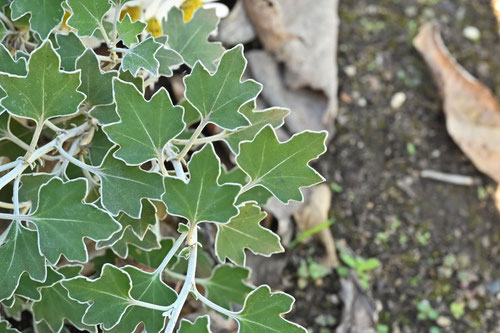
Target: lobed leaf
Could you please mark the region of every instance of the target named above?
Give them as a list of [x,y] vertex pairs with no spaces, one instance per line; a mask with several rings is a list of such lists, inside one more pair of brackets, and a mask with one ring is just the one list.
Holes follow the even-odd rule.
[[122,41],[127,47],[131,47],[134,44],[138,43],[137,35],[141,34],[144,30],[147,24],[141,21],[137,21],[133,22],[129,14],[126,14],[124,18],[121,21],[117,22],[117,31],[119,36]]
[[250,271],[245,268],[226,265],[216,266],[211,276],[203,283],[206,290],[206,297],[215,303],[227,309],[231,309],[231,303],[243,304],[248,293],[254,289],[243,281],[249,278]]
[[130,165],[139,165],[154,159],[163,161],[163,151],[167,143],[181,133],[185,126],[183,120],[183,112],[182,107],[174,106],[167,91],[162,87],[149,101],[145,100],[142,94],[131,84],[118,80],[114,80],[114,92],[120,121],[108,125],[103,128],[111,140],[121,147],[113,155]]
[[141,201],[143,198],[154,199],[160,199],[164,191],[161,174],[146,172],[136,167],[128,166],[121,161],[115,159],[110,151],[100,167],[100,171],[98,175],[101,180],[101,204],[113,215],[118,215],[121,211],[132,217],[137,218],[141,215],[142,205]]
[[271,231],[261,226],[260,222],[268,215],[258,207],[250,203],[241,207],[238,216],[232,218],[227,224],[217,225],[218,230],[215,243],[216,254],[220,261],[224,262],[229,259],[238,265],[244,266],[246,261],[245,249],[250,249],[253,253],[268,256],[275,253],[285,252],[280,243],[279,237]]
[[59,47],[56,50],[60,57],[61,61],[61,65],[64,70],[68,71],[72,71],[76,70],[76,62],[79,57],[85,52],[85,47],[80,39],[74,32],[70,32],[68,35],[56,34],[56,40]]
[[41,299],[33,304],[32,309],[35,321],[39,323],[41,322],[46,324],[52,332],[60,332],[63,328],[66,320],[80,330],[85,330],[91,332],[97,332],[97,328],[94,326],[84,324],[82,320],[89,304],[83,304],[74,300],[69,297],[68,292],[62,285],[60,282],[48,288],[41,289]]
[[[132,283],[132,288],[130,293],[135,300],[146,302],[162,306],[168,306],[175,302],[177,295],[174,290],[163,282],[160,275],[145,272],[133,266],[127,266],[122,269],[130,276]],[[165,323],[165,318],[162,311],[150,309],[138,306],[130,306],[125,312],[121,319],[119,324],[112,328],[109,332],[117,333],[126,332],[134,332],[137,326],[142,322],[144,325],[144,331],[148,333],[155,333],[163,330]]]
[[70,8],[72,13],[67,22],[68,25],[76,29],[79,36],[91,36],[102,24],[103,17],[111,7],[110,1],[96,0],[67,0],[67,3]]
[[60,65],[60,60],[58,55],[55,51],[50,40],[45,42],[31,54],[28,65],[29,71],[26,77],[16,77],[2,74],[0,77],[0,85],[7,95],[1,102],[2,106],[6,108],[8,112],[13,115],[34,120],[39,123],[54,117],[71,115],[78,111],[78,107],[83,100],[85,96],[77,90],[81,83],[79,73],[67,73],[59,71]]
[[10,6],[11,10],[11,15],[13,20],[18,20],[26,14],[30,13],[30,18],[29,20],[31,29],[39,34],[42,39],[45,40],[54,28],[62,22],[64,11],[62,7],[63,0],[13,0]]
[[208,37],[217,27],[219,20],[214,10],[206,10],[201,8],[196,11],[193,18],[188,22],[184,22],[183,14],[181,10],[173,6],[168,13],[166,20],[162,24],[164,34],[168,36],[168,45],[172,49],[180,54],[188,66],[193,67],[198,60],[209,70],[213,71],[215,68],[214,62],[221,56],[224,50],[220,42],[209,42]]
[[158,61],[155,57],[156,54],[162,46],[159,43],[155,42],[154,38],[150,37],[139,44],[128,50],[123,58],[121,67],[123,71],[129,71],[135,77],[141,68],[155,76],[158,76],[159,65],[160,65]]
[[239,333],[267,332],[285,332],[289,333],[300,332],[302,333],[307,332],[304,328],[284,319],[282,315],[288,313],[291,309],[294,299],[288,295],[280,292],[272,293],[269,287],[264,285],[258,288],[249,294],[246,300],[243,308],[236,316],[239,326]]
[[44,282],[47,276],[45,263],[45,259],[41,254],[38,246],[37,233],[26,228],[17,222],[13,222],[6,234],[5,242],[0,247],[0,284],[3,288],[0,288],[0,301],[6,300],[12,296],[18,285],[21,276],[25,271],[33,281]]
[[83,238],[89,238],[95,240],[102,240],[108,238],[120,229],[120,225],[113,220],[110,215],[91,204],[84,204],[83,200],[87,192],[87,182],[81,178],[64,183],[59,178],[55,178],[40,188],[38,209],[29,217],[29,221],[36,225],[38,232],[41,252],[53,264],[57,263],[61,254],[71,261],[85,262],[89,259]]
[[77,59],[76,68],[81,71],[81,79],[82,83],[78,89],[78,90],[86,95],[85,101],[91,108],[100,105],[108,105],[114,102],[113,93],[113,78],[117,77],[118,72],[114,71],[107,72],[105,73],[101,71],[98,58],[92,49],[88,49]]
[[237,164],[251,179],[251,184],[265,186],[276,198],[285,203],[291,200],[302,201],[301,187],[314,185],[324,180],[308,163],[326,151],[325,140],[328,133],[306,131],[296,135],[286,142],[280,142],[271,126],[266,126],[256,135],[253,141],[240,143],[240,152],[236,159]]
[[211,222],[226,223],[232,217],[236,215],[238,211],[234,204],[236,197],[240,190],[239,186],[227,184],[223,185],[218,185],[218,180],[220,173],[220,162],[216,154],[212,144],[207,144],[199,151],[193,155],[188,165],[190,173],[190,179],[187,184],[177,178],[165,177],[164,184],[167,191],[161,198],[165,203],[170,214],[183,217],[187,219],[194,224],[201,222]]
[[100,277],[94,280],[83,277],[79,277],[62,282],[63,287],[68,290],[70,298],[77,300],[77,301],[87,303],[87,309],[83,318],[83,322],[88,325],[94,325],[101,324],[105,330],[109,330],[118,324],[126,310],[133,304],[133,300],[130,294],[132,287],[131,280],[128,274],[116,267],[109,264],[105,264]]
[[203,118],[207,119],[220,127],[231,130],[244,126],[250,125],[248,119],[238,111],[243,105],[257,97],[263,86],[252,80],[248,80],[244,82],[240,81],[246,66],[246,61],[243,55],[243,47],[239,45],[225,52],[214,75],[211,75],[199,62],[195,65],[190,75],[185,77],[186,92],[185,93],[187,100],[196,108]]

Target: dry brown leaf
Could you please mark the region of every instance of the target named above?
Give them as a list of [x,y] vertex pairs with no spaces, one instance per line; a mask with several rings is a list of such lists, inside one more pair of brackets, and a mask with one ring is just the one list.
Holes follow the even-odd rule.
[[[298,227],[301,232],[311,229],[328,220],[328,216],[331,204],[331,200],[332,194],[329,186],[325,184],[314,186],[311,192],[303,206],[293,214],[295,220]],[[337,267],[339,263],[336,253],[336,249],[334,240],[330,228],[323,228],[317,235],[325,248],[326,252],[326,257],[323,264],[328,267]]]
[[[270,104],[289,107],[292,111],[292,115],[287,120],[286,125],[292,133],[306,129],[326,129],[333,135],[333,121],[337,112],[337,71],[336,54],[338,29],[337,0],[242,0],[249,19],[255,28],[256,32],[266,51],[267,58],[258,53],[264,51],[253,51],[253,58],[248,54],[250,67],[254,76],[263,83],[265,87],[263,98]],[[306,124],[293,118],[294,113],[298,114],[303,113],[302,118],[311,118]],[[274,93],[266,93],[270,85],[270,80]],[[266,68],[270,70],[271,74],[267,74]],[[287,96],[294,96],[292,101]],[[261,60],[266,61],[263,67]],[[329,140],[334,136],[330,135]]]
[[500,183],[500,105],[488,88],[482,84],[457,63],[444,44],[437,24],[432,22],[421,27],[419,33],[413,41],[414,45],[424,58],[432,73],[443,99],[447,130],[452,138],[478,169]]

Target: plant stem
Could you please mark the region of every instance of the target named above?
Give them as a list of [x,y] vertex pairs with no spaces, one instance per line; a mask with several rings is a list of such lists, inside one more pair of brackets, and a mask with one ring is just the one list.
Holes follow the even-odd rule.
[[235,318],[237,317],[237,313],[228,310],[212,302],[201,294],[196,288],[196,286],[193,286],[192,292],[199,300],[212,309],[230,318],[236,319]]
[[0,178],[0,190],[7,184],[16,177],[20,174],[33,163],[47,154],[55,148],[56,148],[57,144],[68,140],[69,139],[80,135],[90,128],[92,126],[88,121],[78,127],[69,130],[65,133],[63,133],[58,136],[50,142],[36,150],[29,156],[25,156],[21,163],[17,165],[9,172]]
[[0,172],[2,172],[11,169],[15,167],[19,164],[22,164],[23,162],[23,160],[22,159],[18,159],[18,160],[4,164],[0,165]]
[[[165,272],[167,276],[169,276],[177,280],[184,281],[186,280],[186,276],[182,274],[172,271],[168,269],[165,269],[164,272]],[[209,279],[203,278],[195,278],[195,283],[198,284],[205,286],[208,280]]]
[[122,53],[130,53],[130,50],[129,49],[119,48],[111,48],[112,53],[113,52]]
[[168,311],[172,308],[173,305],[166,306],[162,306],[150,303],[137,300],[133,300],[132,305],[139,306],[145,308],[161,311],[163,312]]
[[99,29],[102,35],[105,42],[108,46],[109,47],[111,47],[111,42],[104,27],[102,23],[99,23]]
[[42,131],[43,130],[44,122],[40,120],[37,123],[32,139],[27,152],[25,156],[25,161],[29,159],[35,150]]
[[53,123],[52,122],[47,120],[45,123],[46,126],[50,129],[57,133],[65,132],[66,130],[61,128],[57,126]]
[[169,144],[167,144],[165,148],[165,151],[170,160],[170,158],[172,158],[172,162],[177,177],[185,183],[187,182],[186,176],[181,162],[179,160],[175,159],[175,154]]
[[172,306],[173,311],[170,316],[165,332],[172,333],[176,325],[178,318],[189,293],[192,289],[194,282],[196,270],[197,254],[197,249],[198,245],[197,240],[197,227],[192,228],[192,244],[190,249],[189,256],[188,267],[186,275],[186,279],[180,292],[177,299]]
[[87,170],[95,174],[99,174],[99,168],[93,167],[95,166],[90,166],[82,162],[75,158],[70,154],[65,151],[61,145],[62,144],[57,144],[56,147],[60,154],[66,159],[73,164],[82,169]]
[[184,158],[184,157],[190,150],[194,144],[194,143],[201,133],[206,125],[207,125],[209,119],[208,117],[204,119],[200,122],[200,123],[191,137],[184,148],[183,149],[180,154],[175,157],[175,160],[179,161],[180,160]]
[[8,29],[14,32],[17,30],[11,21],[4,13],[0,11],[0,19],[7,25]]
[[[221,133],[211,136],[201,138],[194,140],[193,144],[191,145],[200,145],[212,142],[221,140],[227,137],[228,135],[227,131],[222,131]],[[189,140],[177,140],[175,139],[171,141],[173,144],[180,145],[185,145],[189,144]]]
[[20,215],[19,200],[19,195],[20,181],[21,175],[19,174],[15,179],[13,189],[13,211],[14,215]]
[[162,262],[155,271],[154,274],[156,275],[160,275],[164,271],[166,267],[177,251],[182,244],[187,235],[187,233],[182,233],[179,237],[175,242],[172,247],[167,254]]
[[121,3],[116,7],[115,12],[115,14],[113,20],[113,29],[111,35],[112,39],[111,46],[109,47],[113,48],[115,47],[118,40],[118,36],[117,25],[121,11],[122,11],[123,6]]
[[29,216],[27,215],[20,215],[4,213],[0,213],[0,220],[28,220],[29,218]]

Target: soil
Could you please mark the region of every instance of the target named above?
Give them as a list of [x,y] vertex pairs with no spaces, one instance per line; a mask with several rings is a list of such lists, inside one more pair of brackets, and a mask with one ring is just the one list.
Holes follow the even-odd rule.
[[[333,197],[331,215],[335,221],[331,228],[336,240],[345,239],[350,248],[363,258],[377,258],[383,264],[372,273],[370,292],[382,305],[379,324],[388,326],[390,332],[428,332],[431,327],[439,327],[442,332],[500,332],[500,217],[493,200],[496,184],[476,170],[446,132],[444,116],[436,87],[425,64],[411,43],[420,25],[429,20],[437,20],[442,28],[444,40],[452,53],[463,66],[500,96],[500,42],[495,19],[489,1],[447,0],[359,0],[355,1],[340,1],[339,82],[340,107],[336,134],[318,168],[337,191]],[[294,285],[287,290],[297,298],[295,310],[290,317],[316,332],[333,332],[340,319],[341,304],[338,300],[338,275],[332,274],[301,289]],[[426,169],[469,176],[477,179],[477,186],[459,186],[421,178],[420,171]],[[298,262],[305,257],[319,257],[322,251],[319,244],[313,243],[294,251],[287,271],[297,280]],[[436,319],[419,319],[417,305],[426,298],[442,318]],[[477,41],[468,40],[462,32],[466,26],[474,26],[482,33]],[[391,97],[399,91],[405,94],[406,102],[398,109],[390,108]],[[465,305],[463,315],[450,312],[452,302]]]

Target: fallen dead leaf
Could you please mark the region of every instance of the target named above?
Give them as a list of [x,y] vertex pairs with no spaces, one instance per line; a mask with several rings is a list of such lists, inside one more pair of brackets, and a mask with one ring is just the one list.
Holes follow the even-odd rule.
[[[331,204],[332,193],[328,185],[324,184],[320,184],[312,188],[312,189],[304,205],[292,214],[298,227],[301,232],[311,229],[328,220],[328,217]],[[326,253],[326,257],[323,261],[323,265],[334,268],[339,265],[334,239],[329,228],[323,228],[317,235],[325,248]]]
[[488,88],[482,84],[457,63],[444,44],[437,24],[433,22],[423,25],[413,42],[415,47],[421,54],[429,67],[436,82],[443,100],[447,130],[452,138],[478,169],[492,178],[497,182],[500,182],[500,105]]

